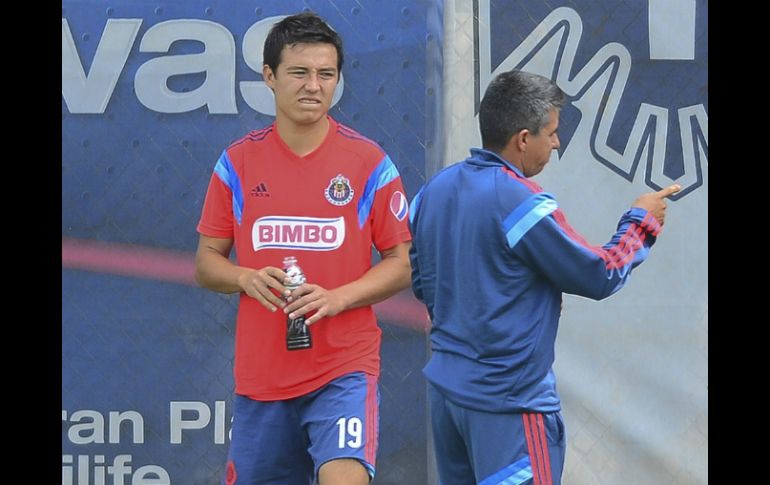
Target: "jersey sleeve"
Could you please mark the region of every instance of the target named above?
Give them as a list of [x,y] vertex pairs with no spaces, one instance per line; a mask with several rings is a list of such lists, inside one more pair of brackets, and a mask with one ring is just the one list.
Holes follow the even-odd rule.
[[388,155],[386,153],[380,162],[369,176],[362,196],[359,203],[359,225],[371,224],[373,243],[377,250],[381,251],[395,246],[400,243],[412,240],[408,225],[408,218],[409,206],[398,170]]
[[208,236],[220,238],[234,238],[235,206],[237,207],[237,191],[233,191],[233,184],[238,181],[227,153],[223,152],[219,159],[211,176],[197,229],[199,233]]
[[503,221],[503,231],[510,251],[548,278],[560,291],[600,300],[613,294],[626,284],[633,268],[644,262],[662,227],[646,209],[632,208],[624,213],[620,219],[616,231],[604,246],[592,246],[568,224],[554,197],[549,193],[541,192],[532,195],[516,207]]

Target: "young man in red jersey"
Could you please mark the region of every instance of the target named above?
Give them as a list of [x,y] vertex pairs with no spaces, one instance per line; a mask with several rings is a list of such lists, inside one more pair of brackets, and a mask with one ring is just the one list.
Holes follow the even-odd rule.
[[[240,292],[236,332],[234,413],[225,484],[308,484],[316,480],[322,485],[367,484],[374,475],[378,439],[380,350],[381,336],[371,305],[387,298],[410,285],[408,210],[400,175],[390,158],[378,145],[327,115],[344,61],[341,38],[315,13],[303,13],[287,17],[273,26],[265,42],[263,77],[275,94],[276,118],[272,125],[250,133],[228,146],[215,165],[198,227],[200,239],[196,257],[197,281],[205,288],[224,293]],[[312,338],[311,348],[287,350],[287,319],[305,316]],[[290,292],[286,287],[282,260],[293,255],[304,272],[308,282]],[[381,261],[371,266],[371,246],[379,250]],[[234,245],[239,260],[236,265],[228,259]]]

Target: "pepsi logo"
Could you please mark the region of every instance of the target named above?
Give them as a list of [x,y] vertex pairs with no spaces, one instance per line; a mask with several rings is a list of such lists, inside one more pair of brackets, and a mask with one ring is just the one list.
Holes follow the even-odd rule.
[[408,202],[406,197],[401,191],[397,191],[391,196],[390,203],[390,209],[394,216],[400,221],[401,221],[407,216],[408,212]]

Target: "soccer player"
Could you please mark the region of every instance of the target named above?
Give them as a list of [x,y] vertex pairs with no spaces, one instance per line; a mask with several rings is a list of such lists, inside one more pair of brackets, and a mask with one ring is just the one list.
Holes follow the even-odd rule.
[[565,435],[552,365],[563,291],[599,300],[623,288],[633,268],[643,262],[661,230],[666,210],[665,197],[679,190],[678,185],[640,196],[620,218],[616,232],[605,246],[591,246],[569,226],[553,195],[529,179],[543,170],[553,150],[560,147],[557,131],[564,94],[550,79],[518,70],[499,74],[490,84],[480,105],[479,119],[483,148],[471,148],[470,157],[439,172],[415,196],[410,209],[413,239],[410,253],[414,294],[426,305],[433,325],[430,334],[432,355],[423,372],[427,376],[433,437],[440,481],[445,484],[523,484],[548,485],[560,483],[565,453]]
[[[275,94],[276,121],[235,141],[220,155],[211,178],[198,227],[200,236],[196,259],[197,280],[203,287],[223,293],[240,293],[235,340],[235,389],[233,421],[225,484],[308,484],[363,485],[374,476],[378,441],[380,352],[381,334],[371,306],[410,285],[408,207],[399,173],[388,155],[377,144],[327,115],[343,64],[343,48],[340,36],[313,12],[290,16],[275,24],[265,41],[263,77]],[[313,343],[309,349],[287,350],[287,318],[306,317]],[[294,256],[308,281],[291,292],[284,285],[283,258]],[[380,262],[371,266],[372,246],[380,252]],[[236,249],[237,264],[228,259],[233,245]]]

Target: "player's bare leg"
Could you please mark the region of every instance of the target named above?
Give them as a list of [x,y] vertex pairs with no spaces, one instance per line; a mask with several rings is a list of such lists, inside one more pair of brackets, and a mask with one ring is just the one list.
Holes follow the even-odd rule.
[[365,467],[358,460],[352,459],[336,459],[323,464],[319,470],[319,485],[369,485],[369,475]]

